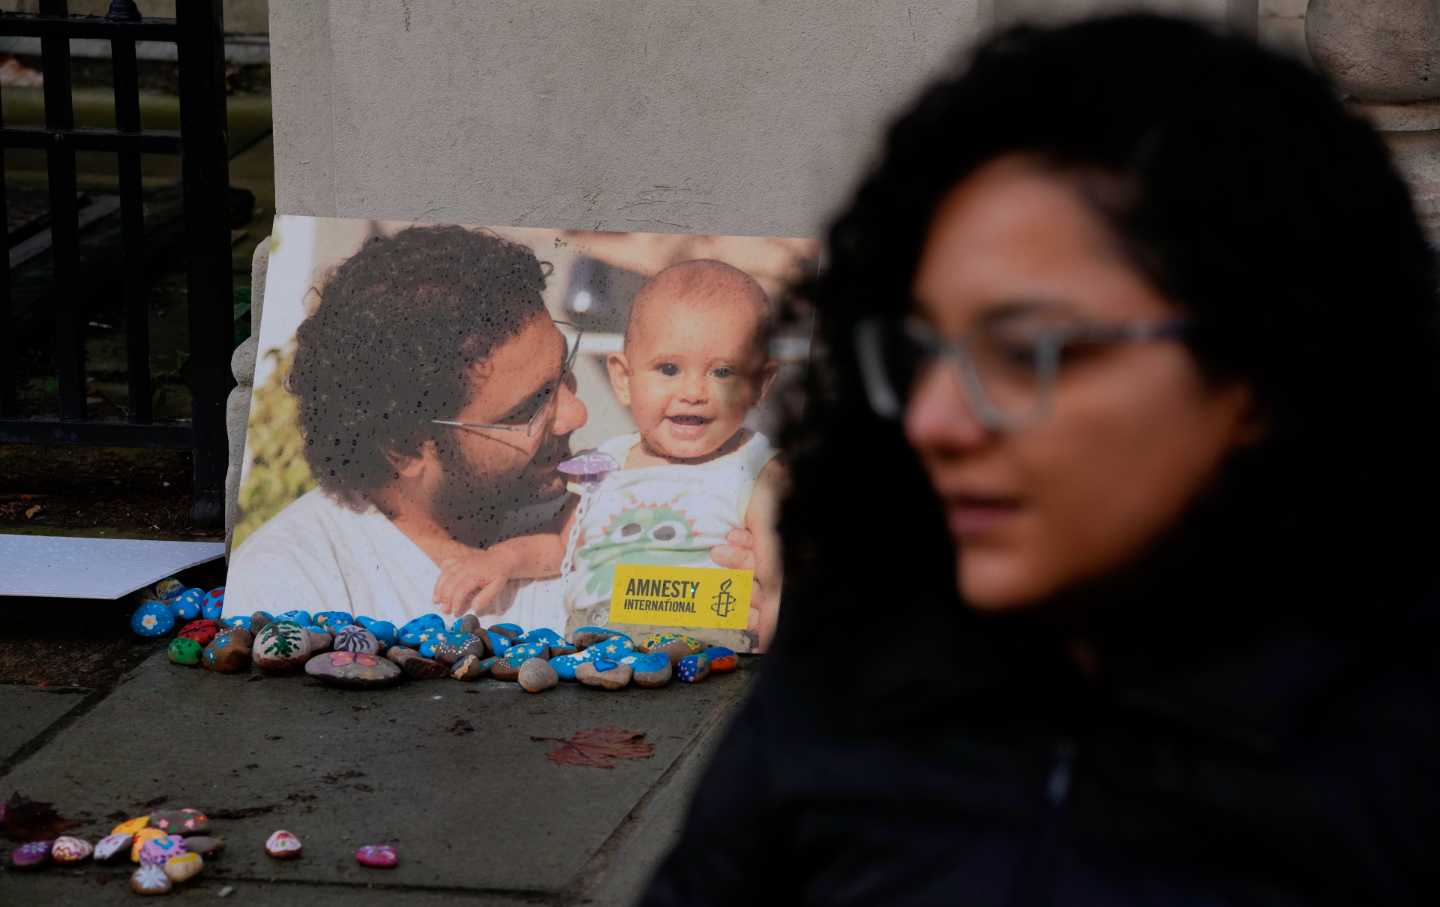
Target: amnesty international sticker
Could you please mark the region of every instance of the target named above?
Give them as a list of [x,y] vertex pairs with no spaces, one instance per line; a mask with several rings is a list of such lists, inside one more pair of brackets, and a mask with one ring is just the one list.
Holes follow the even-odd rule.
[[720,629],[745,629],[747,625],[754,571],[699,567],[653,566],[633,564],[616,564],[610,609],[610,623],[632,623]]

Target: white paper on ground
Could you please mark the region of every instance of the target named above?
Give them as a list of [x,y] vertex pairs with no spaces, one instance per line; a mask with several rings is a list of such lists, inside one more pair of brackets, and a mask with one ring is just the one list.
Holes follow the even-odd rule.
[[222,557],[225,551],[223,542],[159,541],[0,534],[0,595],[12,596],[115,599],[188,568]]

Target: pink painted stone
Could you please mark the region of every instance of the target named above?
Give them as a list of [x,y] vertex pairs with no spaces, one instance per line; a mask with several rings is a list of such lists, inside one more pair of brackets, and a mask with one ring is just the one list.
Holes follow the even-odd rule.
[[398,853],[392,845],[366,845],[359,848],[355,854],[357,862],[365,866],[375,868],[394,868],[398,862]]
[[265,844],[266,853],[272,857],[282,859],[298,858],[301,854],[302,848],[301,841],[292,833],[285,830],[276,830],[267,840]]
[[139,857],[139,863],[163,865],[172,857],[188,851],[183,837],[176,835],[168,835],[147,840],[142,847]]
[[50,861],[53,841],[47,840],[27,843],[22,845],[11,852],[10,859],[12,867],[19,869],[28,869],[39,868]]
[[82,861],[90,857],[94,849],[88,841],[77,837],[69,836],[61,836],[54,841],[51,852],[53,859],[58,863],[73,863]]

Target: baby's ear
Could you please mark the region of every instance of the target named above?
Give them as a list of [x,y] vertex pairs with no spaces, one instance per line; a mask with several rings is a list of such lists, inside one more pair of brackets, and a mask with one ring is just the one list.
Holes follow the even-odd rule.
[[623,352],[608,354],[606,361],[607,368],[612,388],[617,398],[622,405],[627,407],[631,405],[629,382],[631,372],[628,362]]

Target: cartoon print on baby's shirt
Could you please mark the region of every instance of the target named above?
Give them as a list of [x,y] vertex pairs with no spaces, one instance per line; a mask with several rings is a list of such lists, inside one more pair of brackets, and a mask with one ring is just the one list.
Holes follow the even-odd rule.
[[705,552],[708,548],[697,543],[694,523],[673,500],[657,504],[638,502],[615,514],[605,526],[603,538],[582,543],[577,553],[588,575],[584,591],[591,595],[607,596],[613,585],[616,563],[636,563],[654,566],[674,566],[694,564],[696,551]]

